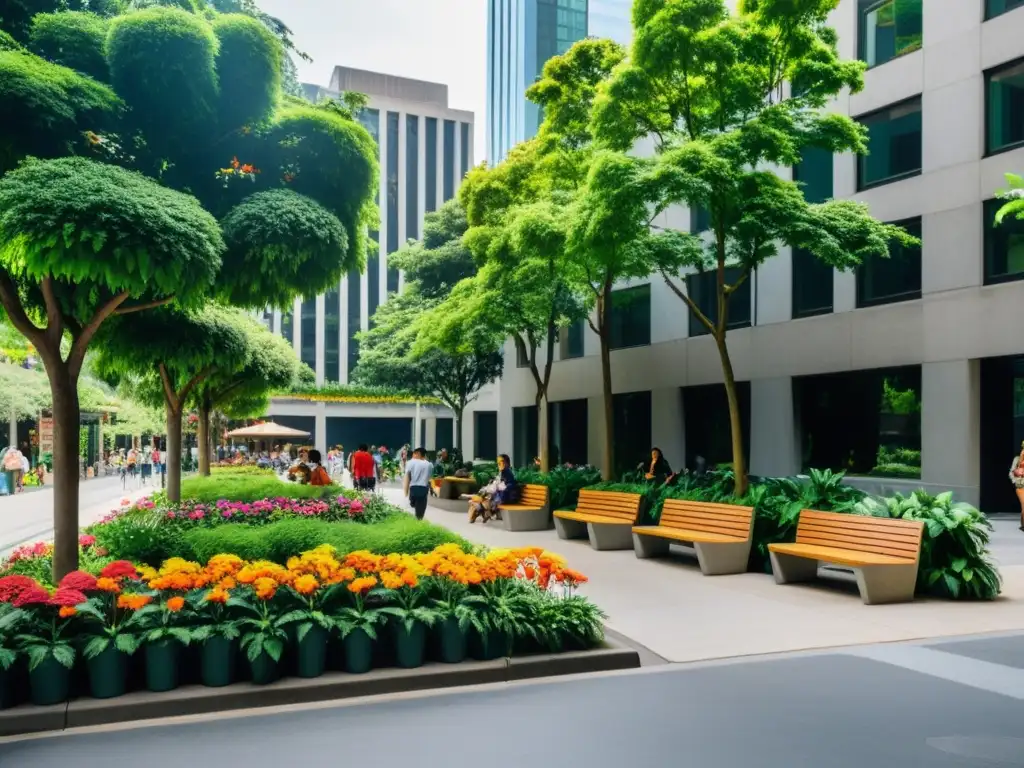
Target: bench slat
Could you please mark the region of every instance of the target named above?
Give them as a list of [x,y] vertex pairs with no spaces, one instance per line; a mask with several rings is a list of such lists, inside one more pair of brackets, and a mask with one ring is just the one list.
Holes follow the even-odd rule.
[[[706,503],[679,499],[667,499],[663,505],[658,527],[663,529],[686,531],[691,541],[693,533],[706,533],[712,536],[725,536],[730,541],[747,539],[750,533],[753,508],[735,505]],[[688,537],[674,537],[686,540]]]
[[663,527],[699,530],[716,530],[726,532],[733,532],[745,538],[750,527],[749,523],[730,523],[697,518],[677,519],[663,519],[658,522]]
[[706,520],[720,522],[726,524],[730,524],[749,525],[750,515],[742,517],[720,515],[716,513],[703,514],[698,511],[679,511],[668,509],[662,509],[661,519]]
[[888,547],[874,543],[866,543],[862,541],[839,540],[833,537],[824,537],[820,538],[804,536],[798,543],[812,546],[829,547],[857,552],[872,553],[889,556],[911,561],[915,560],[916,552],[908,552],[904,550]]
[[805,525],[801,532],[800,536],[811,536],[819,538],[833,538],[837,540],[852,541],[877,542],[881,545],[904,550],[912,554],[918,550],[919,536],[905,537],[888,536],[883,533],[863,533],[850,528],[828,528],[816,525]]
[[583,489],[580,492],[580,498],[591,497],[605,499],[626,499],[639,502],[641,498],[640,494],[624,492],[610,491],[598,491]]
[[918,560],[924,523],[913,521],[868,517],[849,514],[802,510],[800,516],[797,529],[796,544],[814,547],[823,547],[848,551],[853,558],[860,557],[865,553],[872,553],[884,557],[897,558],[905,562]]
[[913,564],[914,558],[897,557],[868,552],[861,552],[840,548],[816,545],[802,544],[769,544],[770,551],[826,562],[854,567],[868,565],[904,565]]
[[736,518],[737,519],[749,520],[752,508],[735,505],[715,504],[669,499],[664,502],[663,511],[683,512]]
[[642,535],[651,535],[683,541],[705,543],[730,543],[741,542],[746,539],[746,534],[738,536],[706,531],[700,531],[692,529],[679,529],[660,526],[637,526],[632,528],[632,532]]

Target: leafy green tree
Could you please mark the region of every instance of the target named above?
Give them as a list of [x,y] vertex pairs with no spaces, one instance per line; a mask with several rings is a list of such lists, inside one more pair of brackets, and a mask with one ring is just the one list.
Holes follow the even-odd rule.
[[257,350],[249,350],[246,323],[250,320],[241,312],[210,303],[196,310],[182,310],[172,307],[154,309],[130,318],[117,318],[107,323],[101,334],[97,355],[97,370],[112,375],[142,371],[146,373],[138,390],[152,405],[161,401],[166,411],[167,455],[167,496],[172,501],[180,501],[182,421],[186,408],[197,387],[214,375],[240,369]]
[[[591,120],[597,139],[621,154],[600,156],[591,169],[581,226],[571,238],[577,242],[594,238],[607,244],[597,250],[611,254],[624,229],[635,227],[646,217],[645,206],[656,213],[678,203],[710,212],[711,230],[705,237],[665,230],[640,241],[640,247],[673,291],[713,337],[721,361],[729,408],[737,496],[746,492],[747,476],[735,379],[726,341],[730,300],[755,269],[785,246],[804,249],[838,269],[855,268],[865,257],[887,257],[891,242],[916,243],[902,229],[874,221],[863,204],[833,200],[813,205],[806,202],[798,184],[778,177],[770,168],[798,164],[804,149],[816,148],[835,153],[866,152],[866,129],[847,116],[823,110],[844,88],[857,93],[863,86],[864,63],[839,60],[836,35],[826,21],[840,0],[745,0],[733,14],[722,0],[644,0],[633,7],[634,37],[631,56],[599,89]],[[690,298],[678,278],[683,269],[714,272],[716,281],[715,309],[709,315]],[[650,163],[624,155],[644,136],[655,138],[656,154]],[[789,98],[782,98],[788,82],[799,86]]]
[[106,18],[90,12],[41,13],[32,20],[29,43],[30,49],[45,59],[70,68],[103,82],[109,82],[109,71],[105,51],[109,22]]

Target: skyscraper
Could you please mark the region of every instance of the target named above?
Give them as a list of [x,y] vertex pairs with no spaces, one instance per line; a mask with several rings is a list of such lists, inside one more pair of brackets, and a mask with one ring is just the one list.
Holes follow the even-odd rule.
[[624,44],[629,42],[631,32],[630,19],[631,0],[488,0],[487,160],[492,164],[500,162],[514,145],[535,135],[541,120],[540,108],[525,99],[525,91],[541,74],[544,64],[552,57],[566,52],[572,44],[588,36],[608,37]]

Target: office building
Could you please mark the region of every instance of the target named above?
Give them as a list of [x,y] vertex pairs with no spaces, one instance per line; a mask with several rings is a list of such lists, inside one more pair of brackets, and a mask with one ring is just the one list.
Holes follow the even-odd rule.
[[[448,107],[448,86],[337,65],[326,88],[309,84],[303,87],[311,101],[349,91],[366,94],[370,101],[359,117],[379,146],[380,187],[378,196],[380,227],[369,234],[380,246],[362,274],[354,271],[342,277],[336,289],[320,296],[296,300],[293,307],[265,312],[264,319],[268,326],[292,343],[298,357],[315,371],[317,383],[348,383],[359,359],[357,333],[367,329],[375,309],[403,286],[403,277],[387,260],[405,241],[421,238],[424,215],[453,198],[474,160],[474,113]],[[452,445],[452,417],[449,409],[428,405],[418,409],[412,404],[377,405],[362,403],[319,402],[275,398],[269,412],[277,421],[310,431],[319,447],[340,443],[348,448],[359,440],[392,446],[414,441],[414,420],[422,423],[415,433],[431,447]]]
[[526,89],[539,77],[547,60],[566,51],[576,42],[589,36],[607,37],[627,45],[631,35],[630,12],[632,0],[488,0],[487,83],[487,161],[493,165],[502,160],[513,146],[535,135],[541,121],[540,108],[525,98]]
[[[764,264],[733,300],[728,341],[739,386],[750,472],[761,475],[794,475],[814,466],[848,470],[858,484],[876,491],[945,490],[992,513],[1019,509],[1006,474],[1024,439],[1024,221],[992,226],[1005,171],[1024,173],[1024,6],[1019,0],[842,0],[832,17],[842,56],[867,62],[864,91],[840,96],[831,108],[860,120],[869,131],[870,156],[808,154],[792,172],[813,202],[833,198],[863,201],[878,220],[899,223],[922,239],[920,248],[895,249],[889,260],[873,260],[842,274],[788,248]],[[662,448],[673,467],[694,466],[698,456],[713,464],[732,460],[721,366],[714,344],[659,276],[618,286],[612,356],[617,466],[632,469],[653,444]],[[562,335],[550,389],[553,441],[562,460],[598,462],[602,454],[600,361],[596,336],[581,325]],[[500,387],[498,442],[519,463],[532,454],[536,436],[533,380],[526,369],[508,365]],[[701,215],[669,210],[658,225],[697,232],[705,228]],[[703,276],[685,277],[687,291],[701,305],[712,296]]]

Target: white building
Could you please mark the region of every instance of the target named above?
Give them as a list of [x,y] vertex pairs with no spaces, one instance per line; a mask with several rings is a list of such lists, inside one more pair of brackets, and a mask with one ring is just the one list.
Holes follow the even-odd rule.
[[[448,86],[339,66],[334,68],[328,88],[305,86],[310,98],[347,92],[366,93],[370,102],[359,119],[378,143],[380,171],[379,203],[381,218],[379,231],[370,234],[379,244],[378,255],[369,259],[365,273],[352,272],[342,278],[337,288],[324,295],[298,300],[291,309],[270,311],[263,317],[271,328],[293,343],[296,354],[316,372],[317,383],[348,382],[358,360],[358,345],[354,335],[367,328],[375,309],[403,286],[403,275],[388,265],[388,257],[408,240],[421,238],[424,216],[455,196],[463,178],[474,163],[474,114],[448,107]],[[269,412],[277,421],[310,431],[318,448],[341,443],[348,450],[360,441],[395,446],[406,442],[424,443],[429,449],[452,446],[453,414],[446,408],[425,406],[418,411],[413,404],[379,405],[275,399]],[[481,404],[494,397],[493,392],[481,394]],[[422,424],[414,426],[418,413]]]
[[[752,473],[789,476],[810,467],[849,468],[875,489],[947,489],[990,512],[1018,509],[1006,473],[1024,438],[1024,223],[1010,222],[993,229],[994,195],[1007,171],[1024,172],[1024,7],[1024,0],[849,0],[843,0],[832,17],[843,57],[869,62],[864,92],[840,97],[833,108],[869,125],[871,157],[808,155],[795,171],[813,199],[846,198],[867,202],[873,215],[920,234],[922,247],[862,266],[856,273],[837,273],[789,250],[770,260],[749,282],[745,298],[734,298],[728,341],[740,389]],[[673,466],[692,465],[699,454],[712,463],[731,460],[721,367],[712,339],[700,335],[684,304],[654,276],[618,288],[634,295],[618,318],[612,369],[615,396],[617,465],[634,467],[652,444],[661,447]],[[598,462],[602,453],[600,359],[595,335],[579,326],[560,341],[551,388],[553,440],[564,460]],[[498,411],[498,444],[519,463],[535,451],[534,382],[508,345]],[[658,225],[702,230],[699,214],[671,210]],[[695,276],[687,279],[688,290],[701,302],[702,281]],[[900,480],[881,476],[900,472],[920,478]]]

